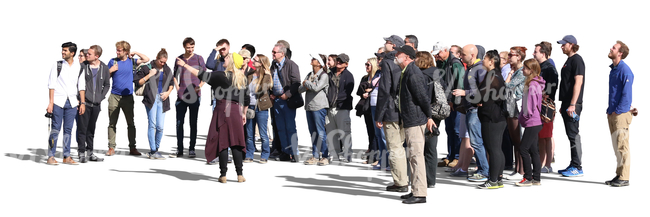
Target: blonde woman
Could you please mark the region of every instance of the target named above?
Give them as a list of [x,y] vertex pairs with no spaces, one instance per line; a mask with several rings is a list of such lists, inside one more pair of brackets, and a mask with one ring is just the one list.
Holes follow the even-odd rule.
[[247,76],[248,86],[250,93],[250,104],[247,109],[254,111],[254,117],[247,120],[245,127],[246,131],[246,158],[244,159],[244,163],[248,163],[253,162],[255,147],[255,126],[257,125],[260,134],[262,145],[261,157],[259,162],[263,164],[267,163],[270,154],[269,141],[267,129],[268,123],[269,110],[273,105],[270,99],[269,92],[273,84],[270,72],[270,61],[265,55],[259,54],[252,59],[255,70]]
[[244,182],[243,171],[243,159],[245,150],[244,125],[246,121],[245,115],[246,109],[250,102],[250,96],[246,77],[241,70],[243,59],[238,53],[232,53],[225,56],[223,64],[225,71],[214,71],[210,72],[200,71],[188,65],[181,59],[177,57],[177,64],[182,67],[188,70],[194,75],[209,84],[216,93],[216,99],[215,107],[209,129],[205,151],[206,161],[210,162],[219,155],[219,161],[221,172],[218,182],[226,183],[228,148],[231,148],[238,178],[238,182]]

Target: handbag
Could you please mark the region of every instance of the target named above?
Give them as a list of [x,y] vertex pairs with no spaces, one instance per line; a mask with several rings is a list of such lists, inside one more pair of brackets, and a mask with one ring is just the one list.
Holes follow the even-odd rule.
[[[136,89],[134,90],[134,94],[137,96],[142,96],[144,95],[144,91],[145,87],[146,86],[148,81],[147,81],[142,85],[140,86],[136,85]],[[141,63],[141,64],[137,66],[135,71],[140,71],[143,66],[147,66],[149,69],[150,70],[152,69],[151,65],[146,63]],[[134,60],[133,64],[136,64]],[[161,88],[160,86],[159,88]]]
[[292,97],[287,100],[287,106],[292,109],[296,109],[301,107],[304,106],[304,101],[302,95],[299,93],[292,95]]
[[516,101],[514,96],[514,92],[509,90],[507,91],[506,92],[506,99],[505,101],[506,105],[507,117],[510,118],[517,118],[519,114],[519,110],[518,110]]
[[555,117],[556,108],[554,103],[550,98],[546,98],[548,99],[543,100],[540,108],[540,113],[541,119],[543,123],[548,123],[553,121]]
[[[255,113],[256,115],[255,109],[247,108],[246,115],[246,119],[254,119],[255,117]],[[254,107],[257,108],[257,105]]]

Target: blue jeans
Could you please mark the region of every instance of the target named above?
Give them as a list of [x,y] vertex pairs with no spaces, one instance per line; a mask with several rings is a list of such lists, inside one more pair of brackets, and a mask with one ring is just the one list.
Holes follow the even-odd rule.
[[56,152],[56,148],[59,135],[62,125],[64,130],[63,143],[64,144],[63,149],[64,150],[63,154],[64,158],[70,157],[71,134],[73,125],[78,111],[76,106],[72,107],[68,99],[63,108],[59,107],[58,105],[54,104],[52,113],[53,113],[52,123],[51,130],[48,142],[48,157],[54,157]]
[[[373,120],[373,124],[375,132],[375,138],[377,142],[378,148],[377,150],[380,157],[378,158],[379,164],[380,166],[383,163],[387,165],[388,163],[389,162],[385,160],[390,156],[387,150],[385,135],[383,130],[377,127],[374,120],[376,120],[375,116],[376,112],[376,106],[372,106],[370,107],[371,111]],[[384,165],[383,164],[382,168],[386,166]],[[371,163],[373,162],[368,162]]]
[[[329,157],[327,141],[327,136],[325,126],[325,121],[327,114],[327,108],[325,108],[315,111],[306,111],[307,121],[312,143],[312,153],[313,157],[317,159],[321,158],[327,158]],[[322,152],[322,156],[320,155]]]
[[446,158],[451,162],[455,159],[458,159],[459,152],[461,141],[459,133],[460,121],[460,117],[459,112],[455,111],[451,111],[449,116],[445,120],[445,130],[447,134],[447,140],[448,154]]
[[163,104],[161,98],[160,100],[160,95],[156,94],[156,98],[154,103],[151,108],[150,108],[145,105],[145,108],[147,112],[148,122],[148,138],[151,151],[150,153],[152,154],[158,151],[162,139],[163,133],[164,121]]
[[261,159],[268,160],[270,154],[269,141],[267,129],[268,123],[268,110],[261,111],[255,106],[249,106],[250,109],[255,109],[255,117],[252,119],[248,119],[245,126],[247,138],[246,139],[246,158],[253,159],[255,150],[255,128],[257,124],[262,142],[262,146]]
[[287,101],[277,98],[274,100],[273,111],[275,116],[275,120],[278,131],[278,138],[275,138],[280,140],[281,150],[283,152],[290,155],[299,155],[298,146],[298,141],[295,118],[296,116],[296,109],[292,109],[288,107]]
[[476,160],[477,158],[477,165],[478,169],[476,172],[489,178],[489,165],[487,159],[486,151],[483,142],[481,131],[481,124],[477,114],[477,108],[472,108],[467,111],[466,118],[466,124],[468,129],[470,140],[471,147],[474,149]]

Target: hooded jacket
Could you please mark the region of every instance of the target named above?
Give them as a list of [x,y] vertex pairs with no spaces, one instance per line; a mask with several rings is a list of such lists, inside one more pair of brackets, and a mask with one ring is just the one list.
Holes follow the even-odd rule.
[[391,51],[385,55],[384,59],[381,62],[380,67],[382,71],[382,77],[379,82],[375,118],[375,122],[399,122],[399,111],[395,104],[395,100],[397,96],[397,86],[398,88],[401,74],[401,69],[394,62],[396,51]]
[[518,120],[522,127],[530,127],[542,125],[540,113],[543,96],[546,81],[541,76],[537,76],[531,80],[528,89],[524,89],[521,112],[520,112]]
[[100,62],[98,70],[96,77],[97,81],[93,82],[93,74],[89,64],[86,62],[81,63],[81,70],[84,75],[86,88],[85,89],[85,98],[86,106],[91,107],[99,106],[101,102],[105,99],[106,95],[110,89],[110,76],[109,67],[101,61]]

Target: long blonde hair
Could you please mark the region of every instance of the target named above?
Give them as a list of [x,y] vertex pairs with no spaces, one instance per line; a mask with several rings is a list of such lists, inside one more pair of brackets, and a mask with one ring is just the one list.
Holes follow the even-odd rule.
[[231,72],[225,74],[232,80],[232,84],[238,89],[245,89],[247,84],[247,79],[243,72],[239,69],[234,66],[234,60],[231,52],[226,58],[230,59],[227,62],[226,68],[226,72]]
[[[258,74],[259,74],[257,81],[257,88],[256,92],[261,92],[261,91],[263,87],[263,79],[265,75],[266,77],[265,73],[270,70],[270,66],[271,64],[269,58],[262,54],[257,54],[257,56],[261,64],[261,67],[259,67],[256,69]],[[269,87],[264,87],[267,88]]]
[[378,62],[376,57],[371,57],[373,58],[368,58],[367,61],[370,62],[371,66],[371,70],[370,75],[368,78],[368,82],[371,83],[374,77],[378,67]]

